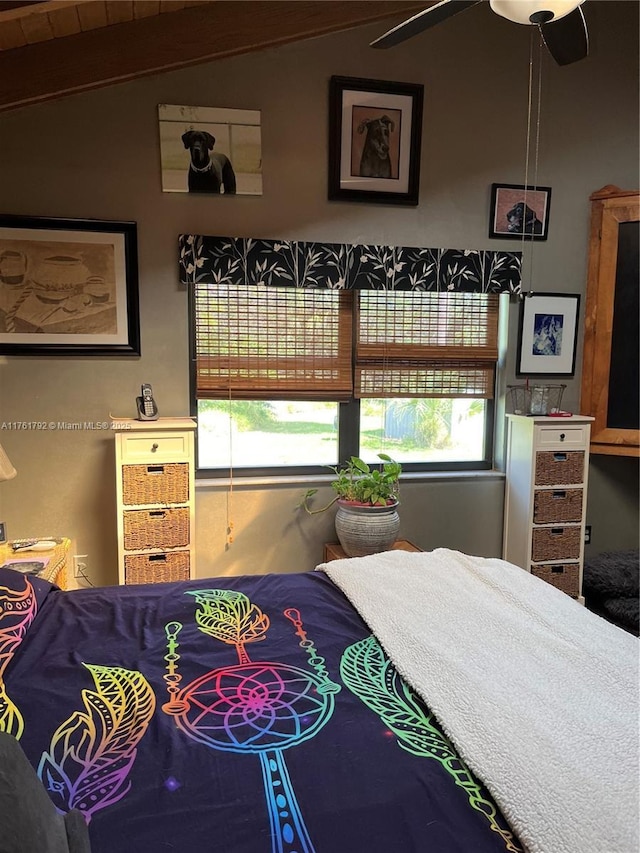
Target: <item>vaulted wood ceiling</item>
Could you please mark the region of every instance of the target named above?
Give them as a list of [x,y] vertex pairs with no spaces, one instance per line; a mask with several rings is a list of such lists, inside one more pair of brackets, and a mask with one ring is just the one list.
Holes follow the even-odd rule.
[[39,0],[28,2],[0,1],[0,111],[35,103],[143,76],[322,35],[389,18],[389,27],[433,3],[402,0],[251,0]]

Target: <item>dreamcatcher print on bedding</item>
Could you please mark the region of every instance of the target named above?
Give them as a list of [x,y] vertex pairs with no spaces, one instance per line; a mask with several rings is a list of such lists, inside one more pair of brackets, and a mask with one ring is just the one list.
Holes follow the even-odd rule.
[[243,594],[232,590],[213,589],[187,592],[195,597],[200,609],[196,613],[196,621],[201,632],[236,648],[239,663],[207,672],[182,689],[178,687],[181,677],[178,671],[177,637],[183,626],[178,622],[168,623],[165,627],[168,644],[166,681],[170,699],[161,709],[173,717],[179,729],[191,738],[219,750],[259,755],[270,823],[273,853],[313,853],[314,848],[305,824],[284,760],[283,751],[313,737],[329,720],[334,710],[334,696],[342,688],[330,679],[324,661],[306,635],[299,611],[291,607],[284,611],[284,616],[292,622],[301,647],[307,653],[313,673],[289,664],[274,662],[251,662],[246,650],[246,644],[264,639],[270,623],[269,618]]

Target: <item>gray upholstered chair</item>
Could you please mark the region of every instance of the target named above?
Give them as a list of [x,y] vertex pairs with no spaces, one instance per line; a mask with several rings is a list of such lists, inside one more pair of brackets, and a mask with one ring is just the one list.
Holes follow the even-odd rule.
[[64,816],[58,813],[37,774],[27,759],[18,741],[4,732],[0,732],[0,853],[90,853],[88,828],[80,811],[73,810]]

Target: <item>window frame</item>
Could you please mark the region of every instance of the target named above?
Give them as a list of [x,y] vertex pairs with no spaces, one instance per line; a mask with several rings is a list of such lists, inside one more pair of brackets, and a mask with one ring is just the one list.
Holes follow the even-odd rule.
[[[233,476],[233,480],[265,478],[283,482],[288,478],[313,477],[328,474],[332,467],[327,465],[291,466],[250,466],[215,468],[201,468],[198,463],[199,429],[197,425],[195,432],[195,479],[200,480],[224,480]],[[483,458],[479,460],[425,462],[402,462],[403,473],[423,473],[449,471],[487,471],[493,469],[496,398],[498,379],[498,361],[494,366],[493,397],[485,399],[485,414]],[[336,466],[344,465],[350,457],[359,455],[360,400],[354,397],[346,402],[330,400],[325,402],[336,402],[338,406],[338,459]],[[188,285],[189,378],[190,416],[198,423],[197,373],[196,354],[196,299],[193,285]],[[356,337],[354,328],[352,343],[355,356]],[[357,310],[352,312],[354,326],[357,321]],[[277,399],[295,399],[284,396]],[[353,368],[355,357],[351,359]]]

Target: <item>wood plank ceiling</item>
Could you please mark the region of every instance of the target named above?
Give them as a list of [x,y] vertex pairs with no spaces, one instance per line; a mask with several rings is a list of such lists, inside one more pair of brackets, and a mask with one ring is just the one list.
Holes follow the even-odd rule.
[[387,19],[387,28],[433,3],[407,0],[265,0],[99,0],[33,0],[26,2],[0,1],[0,111],[35,103],[139,77],[313,37]]
[[125,0],[104,0],[100,2],[91,2],[80,0],[35,0],[35,2],[14,2],[0,3],[0,51],[17,48],[98,28],[180,10],[197,5],[202,0]]

